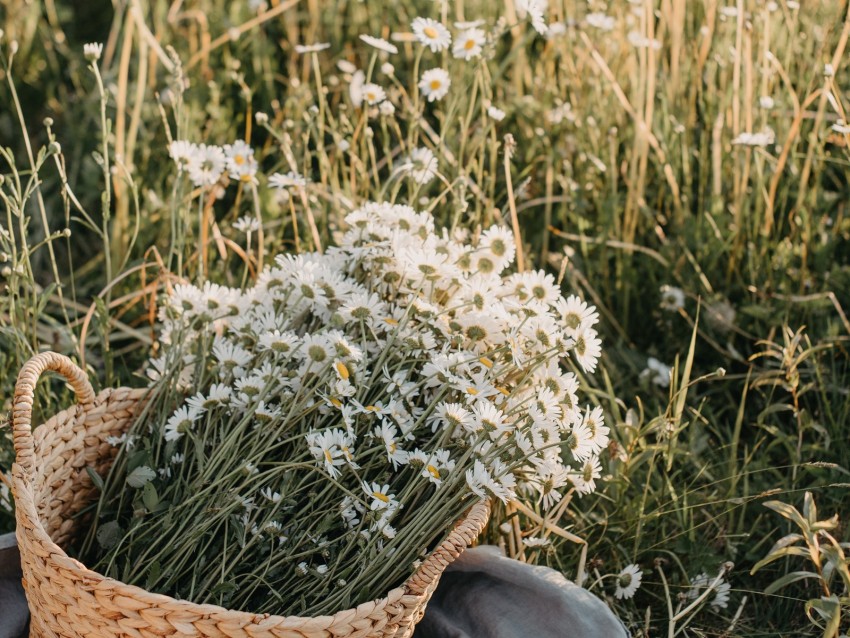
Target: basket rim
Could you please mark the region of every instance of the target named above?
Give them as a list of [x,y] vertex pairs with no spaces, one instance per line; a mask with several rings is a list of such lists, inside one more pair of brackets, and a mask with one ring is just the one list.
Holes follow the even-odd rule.
[[[462,551],[479,535],[489,518],[490,506],[488,499],[473,501],[454,525],[446,537],[431,551],[423,562],[401,585],[389,590],[385,596],[358,604],[354,607],[340,610],[331,615],[311,616],[288,616],[232,609],[208,603],[197,603],[155,592],[109,577],[90,569],[81,562],[69,556],[48,534],[36,510],[32,481],[28,479],[24,469],[16,460],[11,467],[17,524],[15,532],[22,560],[27,550],[27,535],[49,550],[48,561],[76,574],[80,582],[95,590],[115,590],[119,595],[163,607],[194,612],[199,616],[251,623],[261,622],[265,625],[298,627],[323,620],[329,625],[351,620],[353,614],[367,608],[377,609],[409,598],[428,599],[443,571],[457,556],[456,548]],[[106,388],[97,394],[93,403],[86,405],[75,405],[58,412],[45,421],[39,429],[52,426],[54,421],[73,414],[73,421],[84,421],[89,412],[105,406],[114,394],[125,395],[122,399],[139,400],[147,394],[148,388]],[[411,592],[412,585],[418,580],[425,584],[420,593]]]

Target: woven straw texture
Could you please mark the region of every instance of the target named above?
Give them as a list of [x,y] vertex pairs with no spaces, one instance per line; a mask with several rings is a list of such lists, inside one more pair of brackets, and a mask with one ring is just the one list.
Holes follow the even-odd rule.
[[[36,355],[22,368],[16,384],[13,411],[13,430],[17,461],[13,467],[18,542],[22,559],[23,581],[32,615],[31,636],[35,638],[78,638],[196,636],[250,638],[410,637],[444,570],[481,532],[489,516],[489,505],[483,501],[474,505],[449,535],[402,586],[392,590],[385,597],[326,617],[285,617],[234,611],[211,605],[199,605],[161,595],[102,576],[67,556],[61,547],[70,539],[77,515],[96,495],[85,467],[89,465],[104,473],[114,458],[115,448],[106,442],[107,437],[120,435],[133,421],[144,400],[145,390],[121,388],[95,394],[85,374],[65,356],[49,352]],[[34,392],[39,375],[48,370],[57,372],[66,378],[76,392],[78,405],[54,416],[32,434],[31,421]]]

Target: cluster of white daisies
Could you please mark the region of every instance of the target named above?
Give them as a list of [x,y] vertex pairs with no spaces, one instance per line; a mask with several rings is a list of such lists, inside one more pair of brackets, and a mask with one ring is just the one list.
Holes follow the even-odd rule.
[[[216,517],[239,523],[229,538],[243,549],[245,570],[273,561],[271,572],[283,579],[312,575],[294,595],[302,606],[286,610],[315,611],[374,597],[410,573],[422,547],[431,543],[478,498],[521,499],[535,507],[550,508],[571,488],[582,494],[592,492],[601,472],[599,455],[609,442],[601,410],[582,405],[573,364],[592,372],[600,352],[595,309],[574,296],[564,297],[553,276],[542,271],[509,273],[516,251],[510,230],[494,226],[474,236],[435,228],[433,217],[407,206],[370,202],[346,217],[347,228],[338,245],[323,254],[281,255],[244,291],[212,284],[176,286],[161,309],[163,349],[148,370],[160,398],[133,433],[135,450],[149,450],[151,470],[135,468],[130,485],[139,492],[151,489],[177,507],[170,520],[176,525],[196,515],[214,528]],[[133,543],[149,557],[156,544],[160,563],[201,549],[193,544],[209,542],[203,534],[180,540],[160,524],[129,532],[120,553],[133,555]],[[253,610],[281,609],[279,601],[247,599],[239,601]],[[361,576],[343,566],[368,560],[377,562]],[[197,495],[198,485],[215,485],[206,502]],[[336,599],[312,579],[335,584]]]

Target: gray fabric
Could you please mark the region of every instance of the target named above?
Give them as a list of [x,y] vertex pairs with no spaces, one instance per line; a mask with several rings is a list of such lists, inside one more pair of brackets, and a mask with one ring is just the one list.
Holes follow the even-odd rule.
[[26,635],[26,630],[29,614],[21,582],[21,573],[19,556],[15,542],[15,534],[0,535],[0,638],[20,638]]
[[531,566],[505,557],[497,547],[485,546],[466,550],[445,572],[420,624],[416,628],[413,638],[628,638],[628,632],[612,612],[599,598],[570,582],[559,572],[548,568]]

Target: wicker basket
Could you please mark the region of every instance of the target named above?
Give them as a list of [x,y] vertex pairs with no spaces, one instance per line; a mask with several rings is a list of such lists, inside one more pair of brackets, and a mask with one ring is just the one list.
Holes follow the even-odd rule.
[[[476,503],[448,536],[401,587],[391,590],[386,597],[326,617],[285,617],[228,610],[219,606],[195,604],[161,595],[102,576],[69,557],[62,548],[73,532],[75,517],[96,495],[85,466],[105,471],[114,458],[115,448],[106,442],[107,437],[120,435],[132,422],[144,399],[145,390],[118,388],[95,395],[85,373],[64,356],[48,352],[34,356],[20,371],[15,390],[13,413],[14,442],[17,458],[13,471],[18,540],[22,563],[24,585],[32,615],[31,636],[68,638],[198,636],[261,638],[375,637],[410,637],[443,571],[481,531],[490,513],[486,502]],[[56,414],[32,434],[31,419],[34,389],[40,374],[48,369],[60,373],[68,380],[76,393],[78,406]]]

